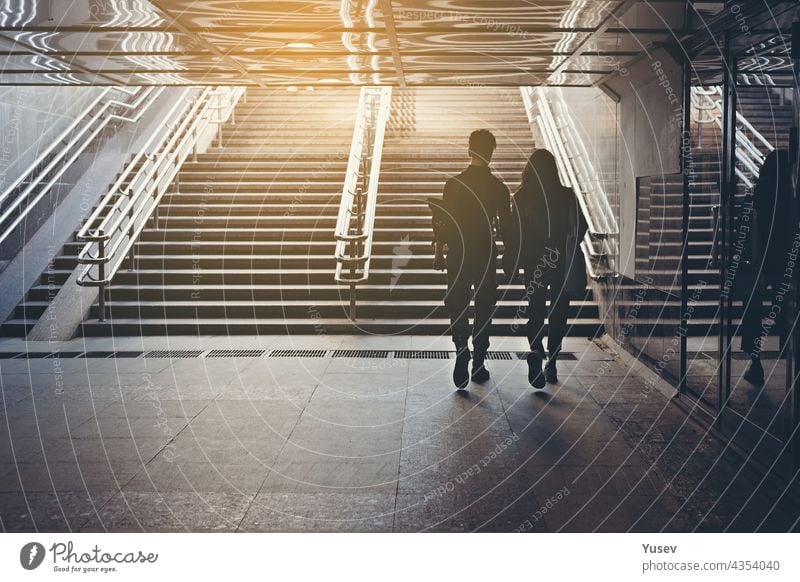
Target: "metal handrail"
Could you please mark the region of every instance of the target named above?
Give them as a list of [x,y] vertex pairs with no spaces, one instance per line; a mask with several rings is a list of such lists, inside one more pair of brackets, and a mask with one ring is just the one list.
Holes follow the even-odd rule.
[[[0,225],[4,224],[15,215],[14,220],[0,232],[0,245],[8,238],[36,205],[52,188],[78,158],[103,131],[111,121],[137,122],[161,93],[164,89],[151,87],[141,91],[137,89],[131,91],[120,88],[109,88],[105,90],[86,107],[45,149],[0,195],[0,205],[10,198],[22,184],[28,182],[26,186],[0,214]],[[130,103],[114,99],[105,100],[112,90],[118,90],[129,95],[139,95]],[[129,118],[112,111],[116,109],[124,109],[137,112]]]
[[[597,173],[589,161],[589,155],[571,117],[566,114],[567,107],[560,92],[549,88],[537,87],[538,96],[537,105],[543,119],[548,126],[561,157],[557,158],[572,183],[567,185],[574,189],[586,219],[591,234],[600,237],[605,237],[619,234],[614,215]],[[552,111],[550,104],[551,97],[560,110],[557,117]]]
[[368,280],[383,146],[385,131],[390,112],[392,87],[362,87],[361,91],[348,164],[335,232],[336,245],[335,256],[337,262],[335,274],[336,282],[350,286],[350,318],[355,320],[356,300],[355,286]]
[[[537,127],[545,143],[545,147],[554,154],[564,185],[573,189],[588,227],[581,246],[586,259],[588,276],[594,279],[602,277],[594,268],[594,264],[604,257],[614,273],[613,258],[616,253],[615,237],[619,232],[614,214],[601,183],[600,177],[591,163],[584,143],[568,111],[568,107],[560,93],[548,88],[520,87],[531,128]],[[552,112],[551,97],[557,110],[557,115]]]
[[105,319],[105,290],[127,258],[131,270],[135,268],[135,244],[153,214],[158,222],[158,206],[163,196],[176,179],[187,157],[192,153],[196,156],[199,143],[211,124],[220,125],[232,116],[234,108],[245,91],[243,87],[221,87],[216,89],[207,87],[197,95],[195,89],[187,88],[165,116],[150,138],[126,167],[79,232],[76,238],[87,243],[78,255],[78,263],[88,265],[77,278],[78,285],[99,287],[100,322]]
[[[607,254],[603,251],[596,250],[592,240],[591,227],[589,227],[581,243],[581,249],[586,260],[587,272],[590,278],[595,279],[599,278],[593,267],[593,258],[598,258]],[[559,152],[558,141],[551,133],[542,120],[541,115],[535,119],[540,128],[545,141],[545,147],[552,152]],[[557,163],[561,169],[564,164],[560,156],[555,154]],[[587,210],[585,204],[581,204],[581,210],[585,217],[587,216]],[[561,170],[563,176],[567,177],[567,169]],[[577,197],[580,205],[581,198]],[[590,223],[587,218],[587,225]]]
[[[707,89],[702,87],[692,87],[692,120],[698,124],[715,123],[721,131],[723,124],[722,87],[714,86]],[[749,189],[753,189],[754,183],[750,178],[758,175],[760,168],[766,157],[765,153],[741,130],[736,132],[736,146],[737,160],[750,172],[751,176],[744,173],[739,167],[735,167],[736,174]],[[741,112],[736,111],[737,126],[740,126],[759,142],[768,153],[774,150],[774,146],[747,120]]]

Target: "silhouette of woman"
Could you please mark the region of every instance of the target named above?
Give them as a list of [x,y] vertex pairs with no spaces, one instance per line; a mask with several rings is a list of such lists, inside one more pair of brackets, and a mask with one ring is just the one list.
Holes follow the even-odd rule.
[[[785,331],[780,321],[770,322],[769,326],[762,325],[763,303],[765,296],[773,298],[774,304],[785,272],[795,230],[791,216],[792,203],[791,168],[788,150],[774,150],[768,154],[761,168],[753,193],[753,207],[755,211],[755,234],[752,246],[754,271],[752,274],[753,286],[744,298],[744,311],[742,321],[741,350],[750,354],[751,363],[743,378],[754,385],[762,385],[764,381],[764,371],[761,362],[762,340],[773,331],[772,326],[776,324],[782,335]],[[767,288],[772,289],[768,295]]]
[[[584,270],[578,274],[585,285],[585,263],[576,260],[576,245],[580,245],[587,227],[573,190],[561,184],[555,158],[548,150],[538,149],[533,152],[524,169],[520,187],[512,198],[512,210],[510,250],[504,258],[515,263],[510,267],[504,263],[504,270],[516,273],[519,268],[523,268],[528,306],[528,319],[526,330],[531,352],[528,356],[528,380],[536,388],[543,388],[546,382],[557,383],[556,363],[566,329],[571,289],[565,284],[572,270]],[[548,319],[548,359],[543,374],[542,365],[545,355],[543,344],[546,300],[548,286],[550,290],[551,307]]]

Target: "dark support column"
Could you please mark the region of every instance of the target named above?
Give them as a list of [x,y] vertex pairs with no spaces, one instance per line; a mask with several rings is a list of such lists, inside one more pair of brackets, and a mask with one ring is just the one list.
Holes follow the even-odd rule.
[[[721,282],[724,287],[728,271],[730,256],[731,230],[736,188],[735,159],[736,107],[736,60],[731,48],[731,32],[727,30],[724,40],[723,57],[724,61],[723,72],[723,121],[720,214],[721,230],[720,241],[721,257]],[[720,358],[718,411],[724,407],[729,392],[731,373],[731,341],[732,327],[730,317],[732,300],[729,294],[721,293],[719,308],[719,350]]]
[[[791,309],[789,321],[793,325],[790,340],[791,353],[787,361],[787,387],[789,400],[791,407],[791,448],[794,471],[800,470],[800,395],[798,391],[798,377],[800,373],[800,330],[796,324],[800,307],[799,283],[800,277],[795,269],[792,282],[792,287],[789,295],[791,299],[790,304]],[[792,175],[794,196],[792,212],[795,224],[800,224],[800,22],[795,22],[792,27],[793,95],[793,126],[790,131],[790,159],[792,163]]]
[[679,394],[684,394],[686,386],[687,364],[687,335],[689,323],[686,319],[688,304],[688,264],[689,246],[688,242],[690,203],[690,176],[693,167],[691,133],[691,61],[685,57],[683,64],[683,127],[681,145],[681,166],[683,187],[682,198],[682,233],[681,264],[681,319],[679,331],[680,335],[680,371],[678,388]]

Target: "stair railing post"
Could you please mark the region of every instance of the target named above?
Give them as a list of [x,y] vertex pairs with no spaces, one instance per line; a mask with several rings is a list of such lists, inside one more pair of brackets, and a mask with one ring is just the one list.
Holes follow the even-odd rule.
[[198,130],[196,122],[192,127],[193,137],[193,152],[192,154],[193,158],[193,162],[197,163],[198,145]]
[[134,271],[136,267],[135,266],[135,260],[136,262],[135,252],[134,231],[133,218],[133,205],[131,204],[128,211],[129,219],[129,223],[128,236],[131,243],[128,255],[128,271]]
[[99,242],[98,243],[98,257],[100,261],[98,264],[98,275],[100,283],[99,290],[99,321],[105,321],[105,315],[106,311],[105,304],[105,293],[106,289],[105,274],[105,266],[106,262],[105,249],[106,244],[104,231],[102,229],[98,231]]
[[[160,218],[159,206],[156,201],[155,206],[153,213],[154,221],[154,230],[159,230]],[[152,195],[155,202],[158,196],[157,187],[154,181],[154,187],[152,193]]]
[[[222,99],[222,92],[218,91],[216,94],[217,103],[216,114],[217,135],[218,141],[218,147],[223,147],[222,142],[222,114],[223,116],[222,107],[223,102]],[[212,113],[212,121],[215,119]]]

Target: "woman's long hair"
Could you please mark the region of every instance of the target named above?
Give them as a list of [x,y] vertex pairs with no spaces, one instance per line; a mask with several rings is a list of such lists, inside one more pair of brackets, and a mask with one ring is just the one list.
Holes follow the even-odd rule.
[[571,203],[570,197],[571,193],[561,182],[555,157],[551,152],[545,149],[535,149],[530,157],[523,171],[521,184],[515,197],[520,203],[527,204],[537,214],[539,219],[544,219],[542,225],[550,237],[562,234],[566,226],[565,222],[567,213]]
[[522,174],[522,179],[519,191],[524,195],[541,193],[545,196],[554,191],[562,187],[555,158],[552,153],[545,149],[535,149],[526,164]]

